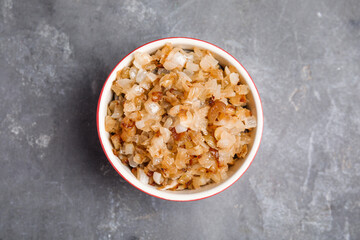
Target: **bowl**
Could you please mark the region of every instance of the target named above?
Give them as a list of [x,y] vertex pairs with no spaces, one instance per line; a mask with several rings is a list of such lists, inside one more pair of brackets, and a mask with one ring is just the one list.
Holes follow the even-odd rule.
[[[97,108],[97,128],[100,142],[104,152],[113,167],[125,180],[138,189],[152,196],[167,200],[178,201],[192,201],[207,198],[221,192],[229,187],[233,184],[243,175],[250,165],[255,157],[260,145],[263,129],[263,111],[260,97],[256,87],[251,77],[242,65],[231,55],[224,50],[208,42],[199,39],[180,37],[173,37],[156,40],[145,44],[139,47],[130,53],[121,60],[112,71],[106,80],[101,91]],[[147,184],[141,183],[131,172],[128,166],[123,165],[119,158],[112,153],[112,144],[109,137],[109,133],[105,131],[105,117],[107,114],[107,107],[113,96],[111,86],[116,77],[116,72],[126,66],[130,65],[136,51],[142,52],[153,53],[158,49],[162,47],[169,42],[175,46],[191,50],[194,46],[211,51],[221,65],[233,65],[238,71],[241,76],[241,81],[249,86],[250,92],[247,96],[249,100],[248,106],[257,119],[257,127],[252,133],[252,143],[248,145],[249,149],[247,156],[244,159],[236,161],[234,165],[229,168],[228,174],[228,178],[219,183],[212,183],[201,187],[195,190],[183,190],[179,191],[163,190],[159,190],[155,187]]]

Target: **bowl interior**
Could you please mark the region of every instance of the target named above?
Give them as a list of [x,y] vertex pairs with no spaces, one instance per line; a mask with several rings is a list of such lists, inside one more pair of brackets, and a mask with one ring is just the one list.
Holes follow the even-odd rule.
[[[239,62],[223,50],[209,43],[200,40],[183,38],[169,38],[156,41],[146,44],[135,50],[123,59],[113,70],[106,81],[99,99],[97,120],[98,124],[98,130],[101,144],[110,162],[117,171],[121,175],[131,184],[141,190],[151,195],[165,199],[171,200],[184,201],[205,198],[215,194],[227,188],[233,183],[246,171],[254,157],[259,146],[262,132],[263,122],[261,104],[259,96],[255,86],[249,75]],[[168,191],[161,191],[150,185],[144,184],[137,180],[128,167],[122,164],[118,157],[113,154],[112,149],[112,145],[109,138],[111,136],[105,130],[104,120],[107,113],[107,107],[113,96],[111,86],[116,77],[116,72],[131,64],[134,52],[138,51],[142,52],[153,53],[170,41],[174,46],[186,49],[192,49],[196,46],[201,48],[210,50],[222,66],[231,65],[237,68],[241,76],[241,82],[248,85],[250,89],[248,96],[249,101],[248,106],[257,119],[257,128],[252,131],[252,142],[249,146],[249,150],[247,156],[243,159],[236,161],[234,165],[229,168],[228,178],[220,183],[213,183],[202,187],[196,190]]]

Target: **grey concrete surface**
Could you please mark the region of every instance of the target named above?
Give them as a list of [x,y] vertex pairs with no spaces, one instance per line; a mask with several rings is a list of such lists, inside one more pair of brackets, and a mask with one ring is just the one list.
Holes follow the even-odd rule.
[[[179,1],[94,0],[0,0],[0,224],[0,239],[275,239],[360,239],[360,35],[360,0],[308,0]],[[241,180],[219,195],[201,201],[186,203],[169,202],[151,197],[135,189],[127,183],[111,168],[102,151],[97,138],[95,116],[97,101],[102,85],[111,69],[130,51],[146,42],[168,36],[189,36],[209,41],[227,50],[240,60],[253,78],[262,97],[265,117],[263,142],[256,158]]]

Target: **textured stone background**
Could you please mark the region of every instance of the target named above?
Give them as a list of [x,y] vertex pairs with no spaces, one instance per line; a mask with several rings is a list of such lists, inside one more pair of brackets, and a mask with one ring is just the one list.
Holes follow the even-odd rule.
[[[360,0],[312,0],[297,1],[293,0],[196,1],[78,0],[0,0],[0,184],[0,239],[253,239],[360,239],[360,45]],[[95,119],[96,106],[101,87],[112,68],[130,51],[148,41],[167,36],[188,36],[207,40],[227,50],[240,60],[252,76],[262,97],[265,117],[265,127],[262,145],[256,159],[241,180],[224,192],[209,199],[187,203],[168,202],[151,197],[135,189],[118,176],[108,163],[100,147],[97,137]]]

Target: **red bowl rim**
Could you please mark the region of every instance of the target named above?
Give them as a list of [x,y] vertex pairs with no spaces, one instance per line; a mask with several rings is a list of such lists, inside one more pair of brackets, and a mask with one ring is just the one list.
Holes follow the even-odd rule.
[[143,192],[154,197],[165,200],[179,202],[185,202],[196,201],[208,198],[218,194],[222,192],[230,187],[241,178],[248,169],[252,163],[256,156],[262,141],[263,133],[263,125],[261,128],[262,130],[260,136],[260,140],[257,148],[255,153],[248,166],[242,174],[234,181],[230,185],[223,189],[211,195],[195,199],[180,200],[163,198],[149,193],[140,188],[136,186],[129,180],[122,175],[113,164],[108,155],[104,147],[100,133],[99,124],[99,113],[100,103],[102,96],[104,88],[110,77],[119,64],[126,58],[131,54],[142,47],[155,42],[170,39],[187,39],[194,40],[206,43],[211,45],[221,50],[226,53],[239,63],[246,72],[250,78],[257,92],[257,96],[259,97],[262,119],[264,119],[263,109],[262,104],[261,98],[257,88],[252,78],[248,72],[238,60],[233,56],[229,53],[223,49],[209,42],[199,39],[188,37],[169,37],[165,38],[162,38],[148,42],[138,47],[129,53],[119,61],[110,73],[104,83],[98,99],[96,119],[97,125],[97,130],[100,143],[103,150],[108,160],[117,173],[130,184],[134,187]]

